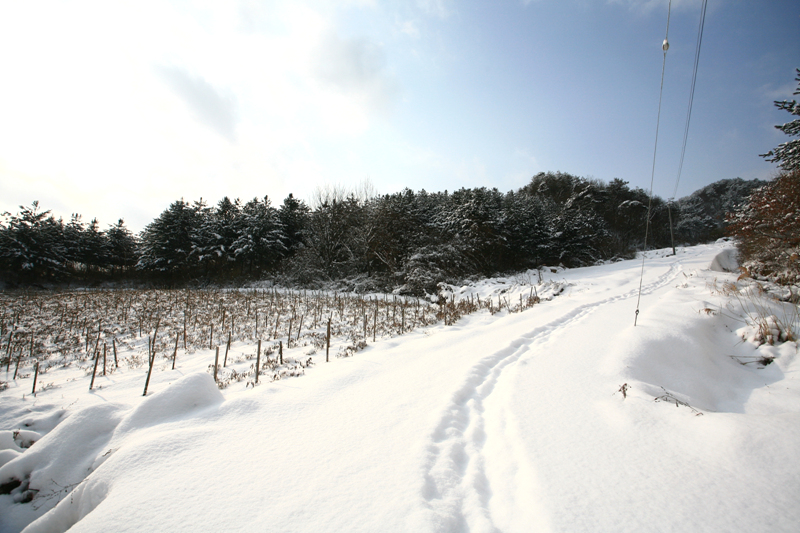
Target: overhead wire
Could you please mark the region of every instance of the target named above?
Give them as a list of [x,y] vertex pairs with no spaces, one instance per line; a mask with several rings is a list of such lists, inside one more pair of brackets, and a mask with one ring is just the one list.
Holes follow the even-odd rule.
[[671,205],[677,195],[685,154],[691,117],[699,60],[703,34],[705,17],[707,5],[707,0],[703,0],[701,9],[701,13],[696,48],[687,114],[679,166],[675,186],[672,197],[668,200],[667,205],[669,220],[670,233],[673,255],[676,255],[676,250],[674,240],[673,224],[671,212]]
[[634,325],[636,326],[638,319],[642,288],[645,260],[645,254],[647,247],[647,243],[652,206],[654,178],[660,122],[660,117],[663,93],[664,77],[667,52],[669,48],[668,36],[671,12],[671,0],[669,0],[668,13],[665,37],[662,45],[663,55],[657,119],[653,158],[650,188],[646,219],[644,245],[642,255],[642,262]]
[[707,0],[703,0],[701,10],[701,15],[699,24],[698,33],[691,85],[686,122],[684,131],[683,142],[680,160],[677,177],[673,194],[673,199],[677,194],[678,186],[680,181],[687,143],[695,90],[701,48],[702,42],[707,4]]

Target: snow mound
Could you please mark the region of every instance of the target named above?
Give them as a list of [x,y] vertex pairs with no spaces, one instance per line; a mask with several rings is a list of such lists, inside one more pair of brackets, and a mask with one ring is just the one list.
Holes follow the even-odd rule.
[[709,267],[710,270],[718,272],[734,272],[739,268],[738,257],[738,251],[734,248],[726,248],[716,255],[713,259]]
[[[183,377],[164,390],[145,398],[133,409],[125,405],[109,403],[92,406],[73,413],[40,440],[38,433],[31,430],[5,431],[0,433],[0,460],[8,461],[0,469],[0,484],[3,493],[11,497],[15,503],[29,502],[36,498],[37,506],[8,506],[14,516],[4,516],[0,522],[0,530],[20,530],[27,523],[31,523],[24,531],[66,531],[92,511],[104,500],[110,489],[106,480],[91,477],[114,453],[128,443],[132,434],[160,424],[189,418],[223,402],[224,398],[210,375],[197,372]],[[56,421],[48,419],[28,420],[29,426],[40,426],[46,428]]]
[[[7,512],[0,520],[0,530],[18,530],[36,516],[51,508],[89,475],[96,457],[104,451],[114,429],[122,418],[122,414],[128,407],[118,404],[102,404],[85,408],[72,414],[50,432],[22,453],[16,455],[0,468],[0,493],[7,495],[16,503],[28,502],[36,498],[38,503],[35,509],[25,506],[13,505],[5,508]],[[25,437],[32,437],[33,431],[26,432]]]
[[206,373],[196,372],[183,377],[164,390],[146,398],[122,420],[114,434],[115,442],[136,430],[172,421],[190,417],[210,407],[216,406],[224,401],[224,397],[215,383],[212,376]]

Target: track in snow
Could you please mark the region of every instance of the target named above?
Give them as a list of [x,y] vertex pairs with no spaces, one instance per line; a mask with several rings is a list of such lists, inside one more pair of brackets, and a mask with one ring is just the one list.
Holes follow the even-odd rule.
[[[505,369],[516,362],[536,344],[545,341],[552,333],[570,326],[607,304],[636,297],[638,293],[638,286],[621,294],[579,306],[557,318],[509,342],[507,346],[484,358],[471,368],[462,387],[454,393],[451,401],[430,438],[424,468],[423,495],[425,507],[430,511],[430,524],[433,531],[451,531],[498,532],[489,510],[489,501],[493,493],[486,474],[483,450],[487,435],[485,427],[484,412],[485,401],[493,393],[499,377]],[[673,281],[682,270],[681,264],[686,255],[672,261],[667,271],[642,287],[642,294],[649,294]]]

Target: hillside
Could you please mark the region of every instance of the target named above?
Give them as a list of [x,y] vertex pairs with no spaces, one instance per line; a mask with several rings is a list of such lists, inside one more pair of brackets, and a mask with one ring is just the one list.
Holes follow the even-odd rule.
[[[351,356],[326,360],[324,351],[287,352],[287,356],[310,360],[299,376],[249,385],[248,380],[233,381],[221,392],[210,375],[213,350],[178,351],[176,370],[160,359],[145,399],[141,395],[146,369],[138,365],[98,378],[93,392],[88,392],[91,369],[87,360],[49,370],[42,382],[51,384],[32,398],[29,368],[0,394],[0,484],[0,531],[139,531],[429,531],[433,532],[622,531],[797,531],[800,526],[800,397],[798,348],[786,326],[800,330],[797,305],[781,304],[760,293],[754,282],[723,271],[735,265],[735,252],[727,243],[680,248],[676,257],[661,251],[649,253],[643,271],[640,313],[633,327],[643,261],[639,259],[575,269],[549,268],[510,278],[493,278],[443,290],[440,301],[492,301],[501,305],[462,317],[452,325],[430,324],[401,335],[387,335]],[[252,347],[234,343],[235,368],[246,371]],[[521,305],[532,293],[540,298],[534,306]],[[39,441],[20,449],[25,439]]]

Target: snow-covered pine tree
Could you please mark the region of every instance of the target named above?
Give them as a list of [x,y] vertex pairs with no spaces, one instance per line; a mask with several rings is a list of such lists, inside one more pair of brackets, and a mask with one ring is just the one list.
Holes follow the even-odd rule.
[[[782,144],[765,154],[761,154],[761,157],[765,157],[767,161],[778,163],[780,168],[786,171],[796,170],[800,169],[800,139],[794,139]],[[796,137],[800,135],[800,117],[782,125],[776,125],[775,128],[788,135]],[[789,101],[785,100],[781,101],[775,101],[774,105],[780,109],[788,112],[794,116],[800,116],[800,106],[795,99]],[[800,69],[796,69],[797,76],[794,80],[800,82]],[[800,94],[800,83],[798,89],[793,92],[793,96]]]
[[232,246],[234,256],[247,274],[253,275],[276,266],[286,251],[285,241],[286,237],[276,209],[272,207],[269,199],[266,195],[262,200],[255,198],[245,204],[242,208],[236,223],[235,229],[237,237]]
[[227,275],[234,271],[236,261],[234,243],[238,239],[237,228],[241,208],[239,199],[232,201],[226,196],[214,208],[208,209],[204,204],[196,203],[196,210],[199,216],[198,223],[192,236],[193,246],[192,257],[208,276]]
[[200,208],[198,204],[193,206],[182,200],[173,203],[142,231],[140,239],[141,243],[139,260],[137,264],[138,269],[173,275],[190,273],[196,265],[190,257],[194,248],[193,236],[200,222]]
[[137,261],[137,242],[135,238],[125,225],[123,219],[119,219],[117,223],[109,226],[105,233],[106,237],[105,248],[105,254],[107,263],[111,270],[112,274],[117,274],[125,271],[134,266]]
[[31,206],[20,206],[21,211],[16,215],[4,213],[4,221],[0,226],[0,264],[5,275],[9,280],[34,281],[63,279],[67,274],[66,261],[66,251],[63,245],[63,224],[53,218],[49,211],[40,211],[38,201],[34,201]]
[[291,192],[284,200],[278,211],[278,217],[283,229],[284,235],[284,246],[286,250],[285,254],[288,256],[292,255],[298,250],[304,246],[310,215],[310,208],[301,200],[296,199]]

